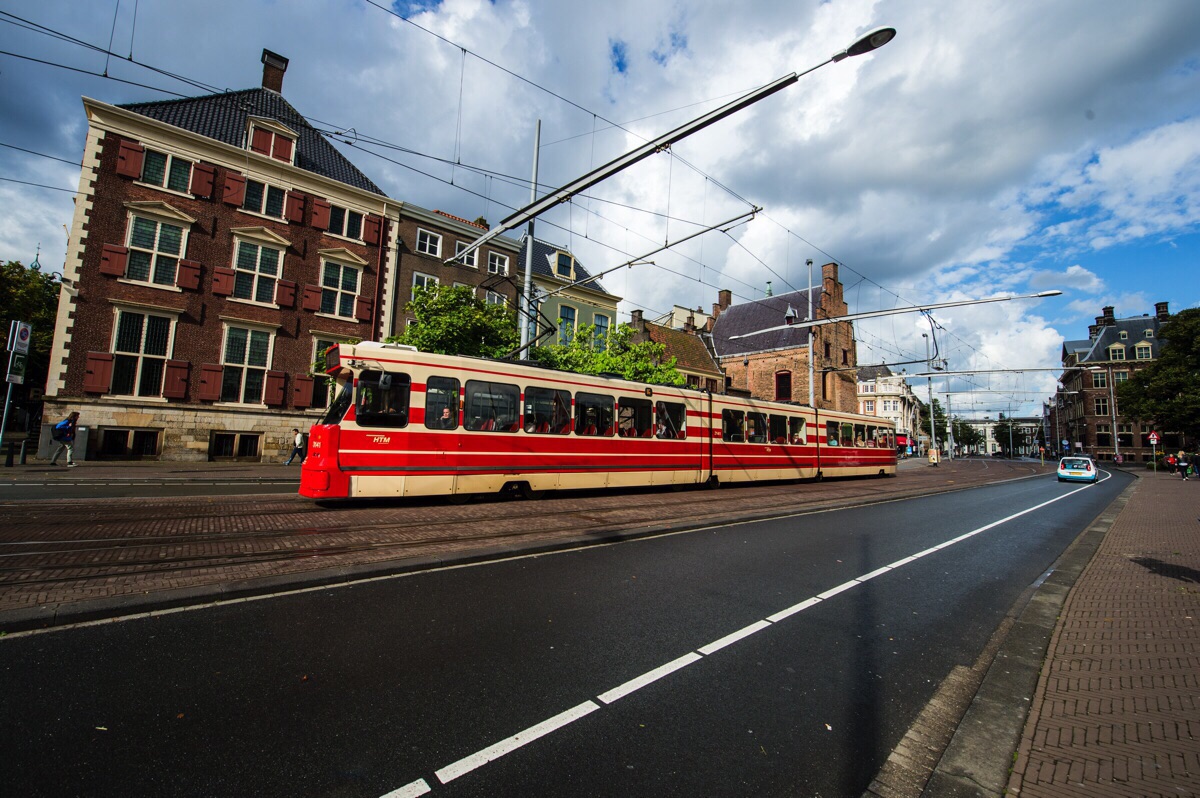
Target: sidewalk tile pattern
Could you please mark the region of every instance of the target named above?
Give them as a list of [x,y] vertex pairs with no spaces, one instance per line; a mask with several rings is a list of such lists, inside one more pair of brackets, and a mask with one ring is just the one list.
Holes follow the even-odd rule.
[[1124,796],[1128,798],[1200,796],[1200,484],[1161,474],[1144,476],[1068,597],[1052,638],[1009,783],[1008,794],[1030,798],[1074,796]]

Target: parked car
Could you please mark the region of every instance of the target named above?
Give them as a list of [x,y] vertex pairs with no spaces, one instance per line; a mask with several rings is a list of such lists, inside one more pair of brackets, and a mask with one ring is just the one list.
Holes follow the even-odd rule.
[[1098,481],[1099,472],[1094,462],[1089,457],[1073,456],[1060,458],[1057,470],[1058,481],[1078,481],[1094,483]]

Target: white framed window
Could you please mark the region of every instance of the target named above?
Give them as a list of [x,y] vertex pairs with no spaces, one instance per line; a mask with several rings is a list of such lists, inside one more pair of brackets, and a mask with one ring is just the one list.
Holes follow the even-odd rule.
[[559,309],[559,343],[565,345],[570,341],[574,334],[576,326],[576,309],[568,305],[561,305]]
[[509,256],[494,252],[489,252],[488,257],[488,272],[494,274],[507,275],[509,267]]
[[1127,340],[1128,338],[1128,332],[1123,330],[1119,332],[1119,339],[1122,340]]
[[[313,370],[312,374],[313,380],[313,390],[310,407],[315,408],[324,408],[328,406],[330,395],[330,385],[329,376],[322,371]],[[330,347],[342,341],[322,337],[318,334],[314,339],[314,345],[310,362],[316,364],[318,357],[323,357],[326,350]]]
[[1152,359],[1152,351],[1150,346],[1145,344],[1141,344],[1135,347],[1135,359],[1140,360],[1148,360]]
[[1096,397],[1094,401],[1095,403],[1095,415],[1101,416],[1105,416],[1109,415],[1109,401],[1107,397]]
[[247,139],[247,148],[258,153],[294,165],[296,137],[296,133],[273,120],[263,119],[255,119],[250,122]]
[[358,268],[333,261],[325,261],[322,270],[322,287],[320,312],[350,319],[355,319],[355,303],[359,292],[360,272]]
[[433,289],[439,284],[438,278],[433,276],[417,272],[414,272],[413,285],[414,289],[418,288]]
[[875,413],[875,400],[867,400],[863,402],[864,408],[864,413]]
[[283,218],[284,212],[286,191],[282,188],[247,178],[245,185],[245,193],[241,209],[273,218]]
[[416,252],[436,257],[440,257],[441,251],[441,236],[437,234],[418,228],[416,242]]
[[485,290],[485,302],[489,305],[507,306],[507,298],[502,294],[489,290]]
[[876,393],[876,385],[873,383],[863,383],[860,392],[865,393]]
[[606,314],[594,314],[594,346],[599,351],[605,351],[607,346],[607,339],[610,331],[611,319]]
[[128,238],[128,258],[124,277],[129,280],[163,286],[175,286],[178,263],[186,249],[187,230],[181,225],[131,213]]
[[456,263],[471,268],[477,268],[477,261],[476,259],[478,250],[473,250],[463,258],[462,253],[468,248],[469,244],[462,242],[456,242],[455,247],[455,251]]
[[225,338],[222,350],[222,363],[223,367],[221,397],[221,402],[262,405],[266,372],[271,359],[274,338],[274,334],[265,330],[227,324],[225,328]]
[[1115,345],[1109,348],[1109,359],[1115,361],[1125,361],[1125,347],[1119,345]]
[[113,395],[149,397],[161,396],[166,360],[171,350],[177,316],[117,307],[111,350],[114,356],[112,378],[109,393]]
[[235,276],[232,294],[233,298],[274,305],[276,281],[280,275],[282,260],[282,250],[255,242],[235,238],[236,249],[233,264]]
[[362,240],[363,214],[331,203],[329,221],[327,231],[332,234],[357,240]]
[[1092,372],[1092,376],[1093,388],[1107,388],[1107,373],[1103,371],[1098,371],[1096,372]]
[[574,259],[569,253],[561,252],[557,252],[555,259],[555,272],[556,276],[568,279],[573,278],[574,268]]
[[1144,332],[1144,338],[1154,338],[1154,329],[1146,329]]
[[1129,371],[1114,371],[1114,384],[1119,384],[1127,381],[1129,377]]
[[184,158],[147,148],[144,152],[143,166],[140,182],[186,194],[190,187],[192,161]]

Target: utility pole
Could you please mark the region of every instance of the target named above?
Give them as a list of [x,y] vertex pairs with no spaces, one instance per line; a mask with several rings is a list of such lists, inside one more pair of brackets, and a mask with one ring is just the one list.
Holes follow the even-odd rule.
[[[521,324],[520,351],[519,360],[527,360],[530,340],[530,327],[534,318],[532,310],[532,270],[534,242],[534,216],[528,219],[524,283],[521,299],[521,307],[520,320]],[[540,143],[540,118],[536,126],[531,185],[531,204],[537,200],[538,170]]]

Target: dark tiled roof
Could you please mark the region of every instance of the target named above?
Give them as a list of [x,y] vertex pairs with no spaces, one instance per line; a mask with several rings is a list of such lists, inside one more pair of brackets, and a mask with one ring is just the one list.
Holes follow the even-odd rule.
[[872,365],[859,367],[857,371],[857,380],[860,382],[870,382],[882,377],[890,377],[894,374],[886,364],[880,365]]
[[[1160,352],[1159,328],[1163,325],[1156,316],[1147,315],[1114,320],[1114,324],[1099,328],[1097,337],[1093,340],[1087,340],[1064,342],[1063,351],[1063,360],[1068,354],[1077,353],[1077,363],[1098,362],[1109,362],[1109,348],[1115,344],[1121,344],[1127,348],[1126,361],[1136,361],[1132,349],[1139,344],[1148,343],[1151,348],[1151,358],[1158,359]],[[1153,330],[1153,337],[1145,336],[1145,330]],[[1125,340],[1120,337],[1121,331],[1126,333]]]
[[[809,298],[807,289],[798,291],[776,295],[740,305],[733,305],[722,311],[717,318],[712,332],[715,349],[719,357],[733,356],[757,352],[804,347],[808,344],[808,328],[786,328],[734,340],[734,336],[783,325],[789,307],[796,312],[796,321],[808,321]],[[821,305],[821,287],[814,287],[814,305],[819,309]]]
[[721,375],[720,368],[714,361],[704,342],[698,335],[656,324],[645,323],[645,330],[651,340],[664,345],[666,355],[675,357],[678,369],[717,377]]
[[258,88],[212,95],[147,103],[130,103],[120,107],[176,127],[241,148],[245,146],[248,117],[254,116],[273,119],[298,133],[295,161],[297,167],[360,189],[386,196],[379,188],[347,159],[292,106],[281,95],[266,89]]
[[[561,280],[564,279],[553,273],[552,262],[557,251],[570,252],[566,248],[557,246],[534,238],[534,245],[532,263],[532,270],[534,275]],[[574,271],[576,281],[587,279],[591,274],[576,257]],[[582,284],[579,288],[587,288],[609,296],[616,296],[611,294],[604,288],[599,279]],[[518,255],[519,263],[519,269],[523,271],[526,258],[527,238]]]

